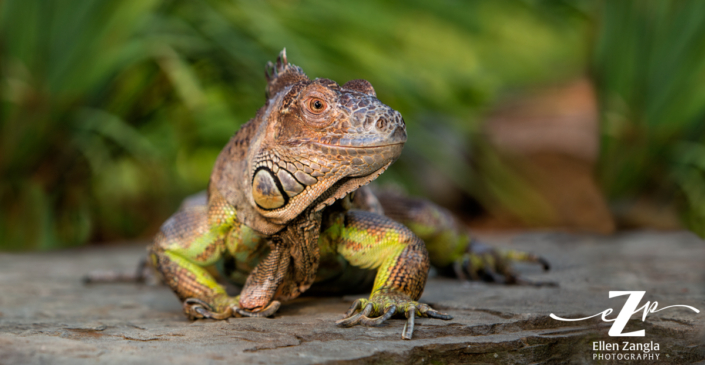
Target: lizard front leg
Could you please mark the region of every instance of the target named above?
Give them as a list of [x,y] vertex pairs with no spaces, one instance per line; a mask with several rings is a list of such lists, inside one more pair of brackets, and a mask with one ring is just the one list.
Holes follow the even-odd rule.
[[220,258],[225,248],[224,240],[225,234],[231,227],[227,225],[220,225],[210,226],[208,222],[208,206],[201,205],[181,210],[165,222],[149,248],[150,258],[154,267],[163,278],[165,283],[172,289],[184,304],[184,310],[189,318],[228,318],[232,313],[231,306],[238,304],[238,299],[229,297],[224,289],[206,269],[205,267],[214,263]]
[[406,316],[407,322],[402,334],[402,339],[412,339],[415,316],[431,317],[448,320],[451,316],[437,311],[426,305],[417,302],[423,291],[430,265],[428,255],[423,242],[406,227],[388,218],[374,213],[356,210],[350,210],[339,215],[339,219],[331,224],[324,233],[324,239],[335,243],[338,253],[352,265],[367,269],[378,269],[370,299],[357,299],[344,318],[336,323],[341,326],[353,326],[359,324],[376,327],[396,314]]
[[222,202],[220,195],[216,195],[209,205],[202,204],[185,207],[164,223],[149,249],[150,257],[153,266],[162,277],[164,282],[172,289],[183,303],[184,312],[191,319],[201,318],[224,319],[237,314],[245,316],[264,316],[273,314],[278,308],[277,302],[255,314],[239,308],[239,297],[230,297],[206,268],[218,261],[226,250],[236,256],[246,255],[250,252],[256,252],[262,239],[246,227],[237,222],[235,210]]
[[320,212],[309,209],[288,224],[286,228],[271,237],[271,251],[267,258],[258,264],[254,271],[249,276],[241,294],[240,307],[255,312],[262,310],[263,312],[273,305],[279,306],[279,302],[273,299],[289,300],[297,297],[303,292],[308,289],[315,279],[319,261],[319,248],[318,243],[322,217]]

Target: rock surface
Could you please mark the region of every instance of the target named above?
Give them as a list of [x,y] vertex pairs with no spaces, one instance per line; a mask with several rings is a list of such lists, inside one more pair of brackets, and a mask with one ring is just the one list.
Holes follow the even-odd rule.
[[[609,290],[646,290],[641,304],[658,301],[659,308],[682,303],[705,311],[705,243],[690,233],[633,232],[606,237],[552,233],[534,233],[482,237],[487,243],[539,253],[551,261],[554,270],[544,275],[537,266],[519,265],[517,269],[531,279],[557,281],[561,286],[536,288],[459,282],[453,279],[434,277],[429,280],[422,300],[455,316],[451,321],[418,319],[413,341],[400,340],[404,320],[393,320],[379,328],[337,328],[334,323],[357,296],[335,297],[303,297],[283,306],[273,319],[240,318],[223,321],[202,320],[190,323],[183,315],[178,301],[167,287],[132,284],[84,285],[80,280],[87,271],[104,269],[130,270],[144,253],[144,246],[128,245],[95,247],[50,253],[0,254],[0,364],[129,364],[133,363],[198,364],[243,363],[253,364],[366,363],[458,364],[475,362],[493,364],[533,363],[597,363],[594,355],[643,354],[643,351],[593,351],[594,341],[659,343],[658,359],[644,363],[684,364],[705,361],[705,314],[677,307],[650,314],[643,323],[640,312],[633,316],[625,332],[646,329],[646,336],[617,338],[606,335],[613,322],[603,323],[599,319],[577,322],[560,322],[549,317],[549,313],[572,318],[586,317],[613,307],[612,319],[621,310],[627,296],[608,299]],[[602,363],[622,363],[605,359]]]

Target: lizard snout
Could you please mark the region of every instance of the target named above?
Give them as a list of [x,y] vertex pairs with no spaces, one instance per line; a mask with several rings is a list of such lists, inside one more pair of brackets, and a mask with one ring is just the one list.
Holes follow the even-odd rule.
[[399,126],[394,129],[389,138],[391,143],[405,143],[407,139],[407,136],[406,131],[404,126]]
[[387,137],[387,141],[393,144],[406,142],[407,138],[405,123],[400,113],[395,111],[392,113],[387,113],[378,118],[375,124],[377,131],[384,134],[388,133]]

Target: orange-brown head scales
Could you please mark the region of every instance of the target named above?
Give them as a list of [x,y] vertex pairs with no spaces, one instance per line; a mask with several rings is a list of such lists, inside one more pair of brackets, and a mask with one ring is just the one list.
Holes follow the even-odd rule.
[[[328,198],[340,198],[342,185],[354,186],[353,190],[375,178],[400,155],[406,136],[405,125],[400,113],[385,105],[378,100],[370,83],[364,80],[353,80],[341,86],[328,79],[309,80],[298,67],[288,64],[283,53],[269,84],[268,93],[270,97],[266,107],[267,128],[261,144],[251,163],[252,189],[253,202],[262,215],[276,220],[292,218],[314,202],[319,203]],[[277,82],[280,77],[286,78],[288,83]]]
[[[252,214],[242,215],[244,223],[264,233],[269,233],[281,228],[309,207],[319,210],[374,179],[399,157],[406,138],[405,124],[401,114],[379,101],[371,84],[365,80],[352,80],[341,86],[329,79],[310,80],[300,68],[287,62],[285,51],[281,52],[276,64],[269,63],[266,71],[268,100],[255,119],[242,128],[231,141],[231,148],[219,157],[212,180],[240,212],[244,210],[256,212],[257,219]],[[228,186],[235,179],[237,184]]]

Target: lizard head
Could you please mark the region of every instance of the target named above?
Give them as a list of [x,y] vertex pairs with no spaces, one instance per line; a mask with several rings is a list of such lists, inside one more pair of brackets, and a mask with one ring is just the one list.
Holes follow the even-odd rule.
[[251,203],[261,215],[278,224],[285,224],[310,206],[320,209],[373,180],[398,158],[406,139],[406,128],[401,114],[378,100],[371,84],[365,80],[352,80],[341,86],[328,79],[310,80],[299,67],[289,64],[284,49],[275,64],[269,63],[266,70],[268,103],[257,115],[261,118],[255,143],[250,145],[247,166],[251,192]]

